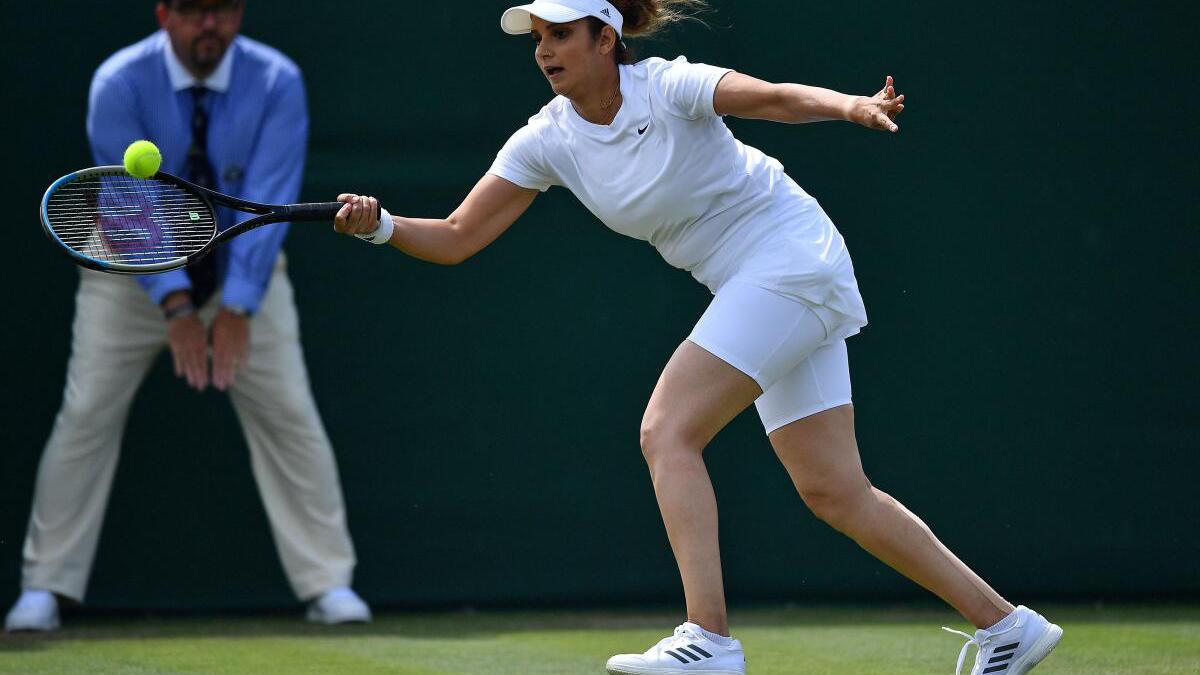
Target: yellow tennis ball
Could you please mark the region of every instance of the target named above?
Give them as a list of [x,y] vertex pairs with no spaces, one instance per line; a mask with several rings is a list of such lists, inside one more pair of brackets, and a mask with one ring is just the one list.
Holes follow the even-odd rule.
[[157,173],[161,165],[162,158],[159,150],[152,142],[145,140],[138,140],[129,145],[124,154],[124,167],[129,174],[139,178],[148,178]]

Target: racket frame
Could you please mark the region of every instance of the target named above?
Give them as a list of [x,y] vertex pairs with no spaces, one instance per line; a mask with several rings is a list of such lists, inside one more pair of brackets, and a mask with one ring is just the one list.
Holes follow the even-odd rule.
[[85,255],[68,246],[51,227],[47,210],[50,198],[61,185],[91,175],[111,175],[115,172],[127,175],[123,166],[108,165],[79,170],[63,176],[50,185],[43,196],[39,211],[39,218],[44,232],[76,264],[86,268],[108,273],[136,275],[154,274],[186,267],[207,255],[218,245],[246,232],[266,225],[283,222],[320,221],[331,222],[343,203],[336,202],[277,205],[262,204],[234,197],[200,186],[168,173],[158,171],[151,179],[171,184],[198,197],[209,210],[215,223],[218,219],[215,204],[257,215],[223,230],[218,229],[210,241],[193,253],[157,263],[133,264],[99,260]]

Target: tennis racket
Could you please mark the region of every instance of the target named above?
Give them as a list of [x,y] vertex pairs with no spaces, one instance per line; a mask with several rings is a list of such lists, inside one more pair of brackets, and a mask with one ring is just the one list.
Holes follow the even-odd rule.
[[[130,176],[122,166],[101,166],[74,172],[55,181],[47,190],[41,202],[40,219],[46,234],[79,265],[98,271],[121,274],[152,274],[184,267],[211,253],[215,247],[239,235],[268,224],[292,221],[317,221],[332,222],[343,204],[339,202],[274,205],[260,204],[225,195],[163,172],[146,179]],[[257,215],[219,232],[214,205],[222,206]]]

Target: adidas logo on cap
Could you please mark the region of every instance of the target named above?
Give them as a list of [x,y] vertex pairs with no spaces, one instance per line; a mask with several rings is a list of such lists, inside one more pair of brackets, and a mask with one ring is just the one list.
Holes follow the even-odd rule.
[[608,9],[609,8],[604,8],[600,10],[601,13],[607,17],[611,18],[611,15]]

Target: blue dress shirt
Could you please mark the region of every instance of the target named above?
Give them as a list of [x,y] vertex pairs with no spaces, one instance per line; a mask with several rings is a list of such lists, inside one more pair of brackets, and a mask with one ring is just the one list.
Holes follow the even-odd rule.
[[[124,150],[133,140],[148,139],[161,149],[164,172],[184,176],[187,150],[191,142],[192,84],[202,84],[210,89],[205,101],[209,116],[207,155],[214,169],[217,191],[252,201],[281,204],[297,202],[301,184],[308,132],[308,119],[304,88],[299,68],[279,51],[241,35],[234,39],[218,69],[204,82],[195,82],[181,69],[165,32],[160,31],[112,55],[96,71],[90,88],[87,133],[97,165],[122,164]],[[267,287],[288,223],[266,226],[235,238],[216,250],[222,304],[256,312]],[[172,291],[190,289],[191,282],[183,269],[137,278],[157,305]],[[218,225],[222,230],[249,216],[218,208]]]

